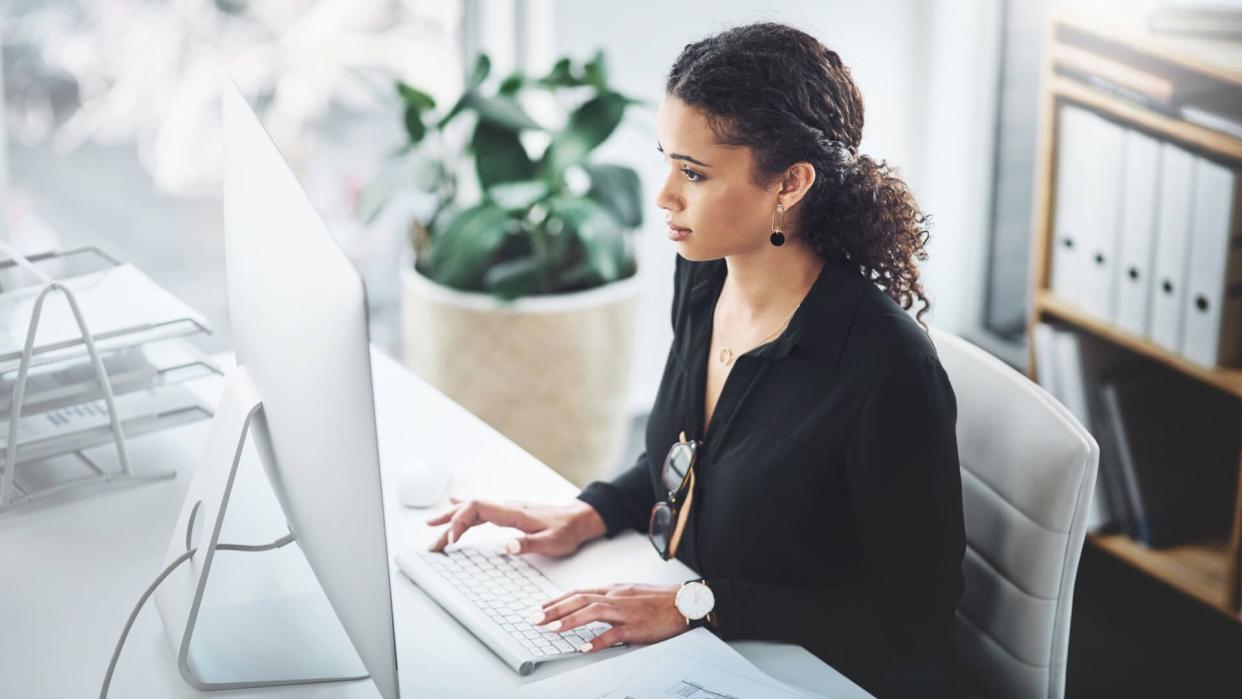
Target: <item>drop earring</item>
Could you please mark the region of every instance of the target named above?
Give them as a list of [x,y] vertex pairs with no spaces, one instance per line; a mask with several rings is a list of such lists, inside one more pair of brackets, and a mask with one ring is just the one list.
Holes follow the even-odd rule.
[[777,203],[773,211],[772,226],[772,230],[770,238],[771,244],[778,247],[784,244],[785,240],[785,236],[782,229],[783,225],[784,209],[783,204]]

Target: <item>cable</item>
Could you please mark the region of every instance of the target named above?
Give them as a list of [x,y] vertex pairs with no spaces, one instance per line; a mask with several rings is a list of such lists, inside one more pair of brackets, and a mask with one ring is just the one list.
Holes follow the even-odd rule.
[[[110,684],[124,644],[137,616],[149,598],[163,581],[183,563],[193,557],[198,548],[194,548],[183,553],[165,568],[147,589],[143,593],[133,609],[117,642],[101,688],[100,699],[106,699]],[[294,541],[294,535],[290,533],[270,543],[256,545],[234,544],[219,544],[215,549],[220,550],[250,552],[260,552],[280,548]]]

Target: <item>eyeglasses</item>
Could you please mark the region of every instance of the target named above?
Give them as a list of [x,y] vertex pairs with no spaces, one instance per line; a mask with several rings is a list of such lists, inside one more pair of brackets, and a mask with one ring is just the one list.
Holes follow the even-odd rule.
[[694,491],[694,467],[701,444],[698,440],[687,441],[684,432],[680,436],[680,440],[671,447],[665,459],[662,470],[662,482],[668,493],[667,498],[655,504],[651,511],[649,523],[649,539],[662,558],[667,561],[674,557],[683,532]]

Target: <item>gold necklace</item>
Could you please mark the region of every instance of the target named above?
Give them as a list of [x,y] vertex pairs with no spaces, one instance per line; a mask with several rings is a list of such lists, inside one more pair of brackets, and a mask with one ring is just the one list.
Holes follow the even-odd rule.
[[[792,318],[800,306],[800,302],[782,322],[776,331],[763,338],[746,350],[747,351],[763,344],[777,335]],[[718,355],[718,359],[722,364],[727,365],[731,364],[735,354],[727,347],[722,346]],[[714,329],[719,328],[715,318],[712,325]]]

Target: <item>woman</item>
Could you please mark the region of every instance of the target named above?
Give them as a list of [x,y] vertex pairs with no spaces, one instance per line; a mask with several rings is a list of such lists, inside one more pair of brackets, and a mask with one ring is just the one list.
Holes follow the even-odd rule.
[[[926,259],[926,220],[906,186],[885,165],[857,153],[863,126],[863,99],[837,55],[803,32],[781,25],[763,23],[735,28],[686,46],[672,68],[659,114],[659,149],[671,167],[657,197],[678,252],[672,318],[674,339],[646,432],[646,451],[633,467],[611,482],[593,482],[568,506],[460,501],[430,524],[450,524],[433,548],[439,549],[484,520],[526,532],[508,545],[510,552],[568,555],[589,540],[633,529],[649,534],[661,555],[677,557],[704,577],[685,586],[618,585],[570,592],[544,604],[539,621],[564,630],[599,619],[612,625],[588,653],[618,642],[652,643],[704,624],[724,639],[767,639],[801,644],[877,696],[944,694],[944,660],[956,603],[961,595],[964,541],[954,393],[921,321],[928,307],[914,261]],[[917,321],[904,312],[921,300]]]

